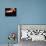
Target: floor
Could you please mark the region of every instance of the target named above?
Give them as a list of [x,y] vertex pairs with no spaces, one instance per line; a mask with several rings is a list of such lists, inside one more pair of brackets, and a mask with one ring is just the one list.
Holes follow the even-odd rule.
[[[0,44],[0,46],[8,46],[8,44]],[[15,46],[18,46],[18,44],[17,44],[14,45]],[[9,45],[12,46],[13,45]]]
[[26,41],[22,40],[21,39],[20,46],[46,46],[46,42],[44,41],[36,41],[32,42],[31,40]]
[[[25,41],[26,40],[21,40],[19,44],[15,44],[14,46],[46,46],[46,42],[44,41],[36,41],[32,42],[31,40]],[[6,44],[0,44],[0,46],[9,46]],[[10,44],[10,46],[11,46],[11,45]]]

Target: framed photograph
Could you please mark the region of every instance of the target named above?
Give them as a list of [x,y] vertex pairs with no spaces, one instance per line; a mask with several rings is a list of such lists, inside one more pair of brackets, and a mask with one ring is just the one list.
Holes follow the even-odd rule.
[[5,16],[16,16],[16,8],[5,8]]

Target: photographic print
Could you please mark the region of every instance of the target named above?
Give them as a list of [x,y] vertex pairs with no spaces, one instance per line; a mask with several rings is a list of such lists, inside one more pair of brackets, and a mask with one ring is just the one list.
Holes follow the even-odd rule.
[[16,16],[16,8],[5,8],[5,16]]

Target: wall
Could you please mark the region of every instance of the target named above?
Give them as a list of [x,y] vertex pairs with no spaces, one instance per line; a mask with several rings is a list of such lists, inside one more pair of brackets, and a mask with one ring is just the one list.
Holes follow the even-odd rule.
[[[18,32],[17,28],[17,24],[46,24],[46,0],[0,0],[0,44],[7,44],[8,42],[7,35],[8,37],[9,32]],[[5,17],[5,12],[4,12],[6,7],[16,7],[17,9],[17,16],[15,17]],[[17,40],[16,41],[17,43]]]

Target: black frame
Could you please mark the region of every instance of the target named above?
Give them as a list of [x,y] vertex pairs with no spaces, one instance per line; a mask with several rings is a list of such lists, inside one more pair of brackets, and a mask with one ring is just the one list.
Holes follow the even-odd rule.
[[16,13],[17,11],[15,7],[14,10],[15,11],[9,12],[6,11],[11,11],[9,10],[13,8],[5,8],[5,16],[12,16],[10,17],[15,16],[16,16]]

